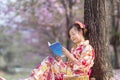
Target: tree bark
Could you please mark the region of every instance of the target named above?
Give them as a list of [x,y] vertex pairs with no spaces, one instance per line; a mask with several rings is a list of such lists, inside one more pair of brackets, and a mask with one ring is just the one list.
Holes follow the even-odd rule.
[[112,69],[109,58],[108,59],[109,48],[108,50],[109,44],[109,27],[105,24],[107,23],[106,20],[106,13],[105,4],[105,0],[85,0],[84,9],[85,9],[84,14],[84,21],[87,28],[89,32],[88,37],[90,41],[90,43],[93,47],[95,51],[95,59],[92,73],[91,77],[92,76],[96,78],[96,80],[111,80],[111,79],[113,76]]

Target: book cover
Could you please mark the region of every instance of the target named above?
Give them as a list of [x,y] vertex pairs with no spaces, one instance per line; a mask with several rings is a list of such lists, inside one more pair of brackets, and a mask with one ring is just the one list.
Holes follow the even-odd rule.
[[51,44],[52,43],[48,42],[48,45],[51,51],[57,56],[62,56],[63,55],[62,52],[62,46],[59,42],[55,42]]

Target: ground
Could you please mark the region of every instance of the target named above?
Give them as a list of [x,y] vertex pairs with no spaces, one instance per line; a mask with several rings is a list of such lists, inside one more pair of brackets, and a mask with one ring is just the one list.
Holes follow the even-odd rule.
[[9,74],[1,72],[0,71],[0,76],[4,77],[6,80],[20,80],[24,78],[30,76],[28,74],[30,73],[21,73],[13,74]]
[[114,76],[115,80],[120,80],[120,69],[112,71],[114,72]]

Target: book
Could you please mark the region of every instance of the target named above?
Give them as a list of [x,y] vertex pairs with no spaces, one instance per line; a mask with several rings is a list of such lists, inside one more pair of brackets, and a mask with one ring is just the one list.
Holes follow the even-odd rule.
[[52,43],[48,42],[48,46],[53,53],[54,55],[58,56],[62,56],[63,55],[62,50],[62,46],[59,42],[55,42],[51,44]]

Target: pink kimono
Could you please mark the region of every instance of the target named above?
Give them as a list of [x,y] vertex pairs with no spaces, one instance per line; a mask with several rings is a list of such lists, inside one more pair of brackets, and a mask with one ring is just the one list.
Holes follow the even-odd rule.
[[94,51],[91,45],[90,45],[88,40],[84,41],[86,42],[80,43],[78,47],[74,48],[71,49],[71,53],[78,61],[75,63],[71,62],[73,61],[68,60],[67,62],[63,62],[62,60],[58,62],[59,61],[57,61],[52,57],[48,57],[46,58],[37,66],[36,67],[32,72],[31,76],[28,78],[23,80],[63,80],[63,76],[66,75],[90,75],[91,71],[91,67],[93,66],[94,62],[94,58],[95,56]]

